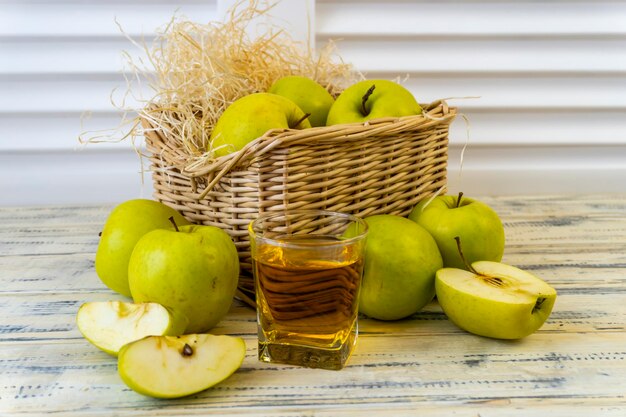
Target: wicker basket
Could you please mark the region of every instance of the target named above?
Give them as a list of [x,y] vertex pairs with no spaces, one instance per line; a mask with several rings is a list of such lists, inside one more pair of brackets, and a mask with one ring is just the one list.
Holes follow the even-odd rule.
[[144,119],[146,142],[152,166],[155,198],[179,211],[191,222],[220,227],[232,237],[238,249],[243,273],[239,285],[239,297],[254,296],[248,233],[248,225],[259,213],[295,209],[321,209],[355,214],[363,217],[376,214],[407,215],[417,202],[446,185],[447,148],[449,126],[457,111],[444,101],[438,101],[424,107],[425,115],[379,119],[362,124],[340,125],[299,130],[272,130],[249,144],[240,151],[219,159],[208,165],[191,167],[182,151],[167,141],[163,131],[156,130]]

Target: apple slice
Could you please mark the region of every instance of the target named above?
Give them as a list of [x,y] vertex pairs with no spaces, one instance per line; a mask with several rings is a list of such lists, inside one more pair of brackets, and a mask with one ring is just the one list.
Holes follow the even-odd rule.
[[89,302],[82,305],[79,309],[76,318],[78,329],[86,339],[100,349],[116,357],[121,347],[126,344],[150,335],[178,335],[183,333],[187,324],[187,319],[156,303],[134,303],[114,301],[106,302]]
[[541,327],[550,315],[557,295],[555,289],[542,280],[527,272],[512,266],[492,261],[479,261],[471,264],[471,271],[453,268],[444,268],[437,271],[435,286],[438,301],[448,318],[459,327],[467,331],[478,335],[501,339],[519,339],[531,334]]
[[242,364],[246,351],[246,346],[242,338],[222,335],[218,336],[209,334],[190,334],[181,336],[150,336],[126,345],[121,349],[118,359],[118,371],[124,382],[132,389],[141,394],[158,398],[177,398],[200,392],[222,381],[234,373]]

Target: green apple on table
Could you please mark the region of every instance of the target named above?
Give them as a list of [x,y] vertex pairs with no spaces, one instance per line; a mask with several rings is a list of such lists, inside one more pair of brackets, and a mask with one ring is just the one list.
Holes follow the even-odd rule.
[[85,303],[79,308],[76,320],[78,329],[86,339],[100,349],[116,357],[120,349],[126,344],[150,335],[178,335],[183,334],[187,325],[187,318],[155,303],[140,303],[136,304],[117,301],[110,301],[106,302],[91,302]]
[[400,117],[421,114],[423,110],[409,90],[394,82],[376,79],[360,81],[344,90],[337,98],[329,111],[326,124],[331,125],[362,122],[373,119],[387,117]]
[[207,331],[216,325],[227,313],[231,305],[236,290],[239,274],[239,261],[236,248],[229,235],[221,229],[213,226],[189,225],[168,229],[153,230],[139,239],[131,255],[128,267],[129,285],[134,302],[153,302],[158,303],[177,313],[185,316],[188,320],[187,333],[199,333]]
[[[459,327],[474,334],[499,339],[518,339],[528,336],[540,328],[550,315],[556,299],[557,292],[544,281],[529,273],[513,266],[491,261],[478,261],[466,266],[468,270],[453,268],[441,268],[436,275],[436,291],[438,302],[449,319]],[[461,254],[460,243],[458,249]]]
[[309,78],[301,76],[288,76],[280,79],[273,83],[268,92],[282,96],[287,98],[294,102],[304,113],[310,114],[308,119],[312,127],[325,126],[329,110],[334,102],[334,98],[331,95],[325,88],[315,81]]
[[132,389],[141,394],[158,398],[177,398],[190,395],[204,390],[226,379],[240,367],[245,357],[246,346],[242,338],[222,335],[200,334],[190,334],[181,336],[150,336],[126,345],[121,349],[118,358],[118,372],[124,382]]
[[97,275],[107,287],[125,296],[131,296],[128,281],[128,265],[131,254],[136,243],[143,235],[155,229],[168,228],[172,226],[168,219],[173,216],[177,224],[182,225],[190,224],[187,220],[174,209],[156,201],[144,199],[134,199],[119,204],[111,212],[103,228],[95,259],[95,267]]
[[224,156],[241,149],[250,142],[262,136],[271,129],[302,129],[311,127],[306,114],[292,101],[280,95],[268,93],[255,93],[240,98],[227,107],[216,123],[210,138],[211,146],[216,157]]
[[391,215],[375,215],[364,219],[369,228],[365,253],[364,273],[359,302],[359,311],[372,318],[384,320],[396,320],[412,315],[420,310],[433,299],[435,292],[434,282],[436,271],[442,267],[442,260],[435,241],[426,230],[417,224],[403,217]]
[[464,197],[461,192],[458,196],[438,196],[431,200],[426,199],[417,204],[407,218],[423,226],[434,238],[439,248],[445,267],[464,268],[466,265],[460,256],[455,239],[456,235],[460,237],[465,247],[465,256],[468,263],[482,260],[499,262],[504,254],[505,236],[503,225],[496,212],[487,205],[474,199]]

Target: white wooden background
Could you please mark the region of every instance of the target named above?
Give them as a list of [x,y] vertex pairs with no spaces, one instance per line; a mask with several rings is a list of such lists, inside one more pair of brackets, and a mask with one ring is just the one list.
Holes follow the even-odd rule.
[[[455,123],[451,134],[450,173],[451,190],[462,188],[468,193],[484,195],[538,193],[626,191],[626,1],[494,1],[460,0],[452,1],[298,0],[297,4],[283,17],[301,31],[307,7],[317,42],[338,38],[341,54],[369,77],[409,77],[407,84],[422,102],[444,97],[477,96],[481,99],[453,100],[471,121],[470,145],[466,153],[461,184],[458,175],[460,150],[466,139],[466,127],[461,118]],[[117,202],[128,198],[151,195],[149,177],[142,188],[138,160],[127,144],[78,146],[81,113],[92,111],[87,127],[95,129],[116,126],[120,118],[108,100],[113,88],[123,86],[121,50],[134,51],[114,22],[115,16],[130,36],[150,38],[155,28],[167,22],[175,10],[197,21],[216,19],[229,0],[107,0],[0,0],[0,205],[64,203]]]

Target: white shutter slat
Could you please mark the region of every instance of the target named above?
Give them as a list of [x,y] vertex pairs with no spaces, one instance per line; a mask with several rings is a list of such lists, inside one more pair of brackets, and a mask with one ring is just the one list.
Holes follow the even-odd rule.
[[118,203],[128,199],[141,197],[150,198],[152,191],[151,177],[148,172],[144,177],[144,184],[140,175],[141,165],[135,153],[131,149],[102,150],[87,149],[83,151],[59,152],[4,152],[0,154],[0,206],[9,205],[68,204],[83,204],[106,201]]
[[[55,114],[68,112],[79,113],[87,111],[111,111],[116,109],[111,102],[111,96],[117,104],[122,100],[127,88],[126,82],[121,75],[67,77],[45,76],[0,78],[0,91],[4,91],[0,98],[0,113],[22,113],[26,112]],[[144,99],[151,98],[150,91],[148,85],[143,84],[142,94]],[[128,96],[127,105],[137,106],[139,102]]]
[[[16,38],[0,42],[0,56],[11,57],[11,59],[0,59],[0,78],[4,75],[24,75],[69,74],[78,76],[88,74],[114,74],[125,70],[130,71],[123,53],[127,53],[132,57],[134,62],[139,63],[138,58],[145,59],[145,53],[125,38],[85,38],[74,37],[70,38],[52,38],[44,41]],[[146,44],[150,45],[149,38]],[[140,37],[136,40],[141,42]]]
[[[524,73],[544,73],[583,74],[603,72],[626,74],[626,39],[513,39],[428,39],[424,40],[408,39],[382,39],[368,36],[359,39],[351,38],[338,42],[339,50],[344,60],[352,63],[363,72],[428,73],[489,73],[493,74]],[[324,37],[318,37],[318,41],[325,42]]]
[[116,18],[127,34],[134,36],[154,33],[155,29],[166,26],[176,13],[198,22],[208,22],[216,18],[216,0],[192,1],[153,1],[147,2],[134,0],[127,2],[106,2],[90,1],[86,2],[56,1],[47,3],[37,2],[13,2],[1,5],[0,22],[0,38],[11,39],[16,37],[40,39],[44,42],[52,37],[78,38],[93,37],[101,37],[118,38],[122,36],[115,22]]
[[435,36],[452,37],[467,36],[471,37],[500,36],[572,36],[576,37],[587,36],[626,36],[626,3],[601,1],[568,2],[558,1],[545,2],[531,1],[415,1],[387,1],[382,9],[381,2],[371,1],[318,1],[316,16],[318,36],[327,37],[346,38],[358,36],[408,36],[429,38]]

